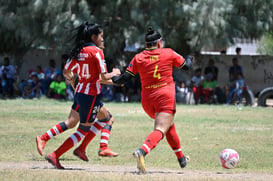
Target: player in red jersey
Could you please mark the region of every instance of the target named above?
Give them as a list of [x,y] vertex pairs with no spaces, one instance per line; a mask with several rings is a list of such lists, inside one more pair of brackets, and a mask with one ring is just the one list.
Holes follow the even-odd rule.
[[168,142],[175,154],[181,167],[185,167],[187,164],[187,158],[183,153],[181,149],[180,140],[176,132],[175,126],[173,121],[176,110],[175,91],[175,84],[172,76],[173,70],[173,66],[186,70],[190,68],[192,63],[193,57],[189,56],[185,59],[171,49],[167,48],[163,48],[162,38],[159,32],[155,31],[151,28],[149,28],[145,38],[146,49],[140,53],[134,56],[124,73],[120,76],[114,76],[112,79],[113,82],[119,84],[123,84],[138,73],[140,75],[142,90],[141,94],[142,98],[141,102],[144,110],[151,118],[155,119],[154,131],[148,135],[143,145],[133,153],[134,156],[137,160],[137,166],[140,172],[145,173],[146,171],[144,159],[147,154],[153,149],[154,149],[159,142],[165,135]]
[[[95,119],[99,110],[104,107],[101,99],[100,76],[103,81],[110,80],[115,75],[119,75],[120,71],[114,68],[112,73],[107,73],[103,51],[98,47],[103,47],[103,31],[100,25],[86,22],[81,25],[77,28],[76,42],[76,47],[72,51],[69,59],[66,63],[63,73],[67,80],[71,81],[74,80],[75,75],[78,75],[79,81],[76,87],[76,92],[74,99],[77,106],[75,109],[79,109],[80,121],[77,131],[70,136],[59,148],[52,153],[46,156],[46,159],[54,166],[59,169],[65,169],[59,162],[59,157],[83,139],[83,143],[87,145],[93,137],[93,132],[89,129],[93,123],[95,129],[100,129],[109,122],[109,119],[103,120],[96,127]],[[84,154],[83,150],[77,149],[76,153],[77,156],[81,157],[81,154]],[[106,108],[104,114],[110,116]]]

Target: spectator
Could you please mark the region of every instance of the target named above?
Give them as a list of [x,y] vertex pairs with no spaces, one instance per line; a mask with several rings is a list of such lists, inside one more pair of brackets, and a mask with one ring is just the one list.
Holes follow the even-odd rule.
[[34,71],[38,74],[37,75],[39,81],[43,81],[45,77],[45,75],[44,71],[43,71],[41,66],[39,64],[36,68],[36,71]]
[[3,96],[4,97],[13,97],[14,95],[14,90],[13,86],[15,73],[15,69],[14,65],[10,64],[10,61],[8,57],[5,57],[4,59],[4,63],[0,68],[0,74],[1,88]]
[[46,95],[49,87],[49,86],[54,79],[57,74],[62,73],[61,71],[56,68],[56,64],[54,59],[50,59],[49,62],[49,66],[50,67],[46,68],[45,73],[45,78],[43,82],[43,90]]
[[239,47],[237,47],[235,51],[236,51],[236,55],[241,55],[241,48]]
[[215,101],[211,98],[215,98],[212,96],[216,95],[215,93],[216,89],[218,86],[218,84],[216,80],[213,80],[213,75],[211,73],[207,73],[209,74],[205,75],[205,79],[202,82],[202,96],[204,96],[204,99],[205,103],[211,103],[211,101]]
[[53,80],[50,85],[49,88],[48,92],[47,94],[48,98],[61,99],[66,99],[67,95],[66,91],[67,87],[67,86],[64,80],[63,81],[63,77],[61,73],[60,73],[56,75],[56,80]]
[[218,76],[218,68],[214,65],[215,63],[213,59],[209,59],[209,63],[207,67],[205,68],[204,73],[206,75],[210,73],[213,75],[213,80],[216,80],[217,82]]
[[191,80],[191,82],[193,89],[195,104],[197,104],[202,100],[200,100],[202,92],[202,88],[201,83],[204,78],[202,75],[202,70],[201,68],[197,68],[195,71],[195,73]]
[[232,81],[236,80],[236,78],[239,73],[242,74],[243,77],[243,68],[238,64],[238,60],[235,56],[232,60],[233,65],[229,68],[229,78],[230,82],[234,82]]
[[103,101],[107,102],[112,101],[114,100],[113,89],[113,85],[101,85],[102,94],[103,98]]
[[42,93],[41,89],[42,85],[41,81],[39,81],[38,76],[34,71],[31,76],[31,79],[28,80],[25,85],[23,89],[24,89],[22,97],[25,98],[30,98],[28,99],[36,98],[40,98]]
[[126,97],[128,100],[128,102],[135,102],[140,101],[140,99],[141,95],[140,97],[141,92],[140,88],[141,86],[139,78],[139,76],[136,76],[132,78],[126,83],[125,82],[125,86],[126,92],[125,90],[126,96]]
[[113,91],[114,101],[117,102],[125,102],[129,100],[126,100],[126,96],[124,95],[126,95],[125,91],[126,93],[126,88],[123,86],[119,86],[113,85]]
[[242,95],[244,87],[245,87],[245,83],[242,73],[238,73],[237,75],[237,79],[236,79],[234,88],[229,92],[228,101],[227,99],[227,104],[229,104],[234,100],[235,96],[237,96],[238,102],[238,104],[241,104],[242,99]]
[[186,84],[183,80],[182,82],[176,85],[176,101],[180,103],[184,103],[188,102],[186,101],[187,95],[189,91],[187,87],[186,88]]

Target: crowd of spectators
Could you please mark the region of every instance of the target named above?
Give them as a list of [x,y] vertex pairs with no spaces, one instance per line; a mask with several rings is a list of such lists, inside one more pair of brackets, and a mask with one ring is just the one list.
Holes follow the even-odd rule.
[[[242,104],[242,98],[243,92],[247,87],[245,82],[243,72],[243,68],[238,63],[238,58],[234,57],[232,60],[232,64],[229,68],[228,73],[229,78],[229,82],[222,87],[218,86],[218,68],[214,64],[214,60],[210,59],[208,64],[204,70],[204,74],[202,74],[202,69],[198,68],[194,70],[194,74],[191,79],[190,84],[188,88],[192,90],[195,104],[228,104],[226,105],[235,104]],[[179,90],[181,86],[177,90],[177,95],[182,93]],[[240,49],[237,49],[238,53],[239,53]],[[179,98],[176,99],[179,100]]]
[[[229,82],[223,87],[219,87],[218,82],[218,69],[215,65],[215,61],[211,59],[208,61],[208,65],[204,68],[203,72],[201,68],[194,69],[194,74],[188,81],[176,82],[176,99],[178,103],[186,103],[187,95],[191,94],[195,104],[206,104],[219,103],[232,104],[235,100],[240,105],[242,101],[242,93],[246,86],[246,84],[244,80],[243,69],[238,63],[238,58],[235,56],[232,60],[232,64],[228,70]],[[73,100],[74,91],[69,83],[64,78],[62,74],[62,68],[68,56],[62,54],[61,69],[56,68],[56,63],[54,59],[50,59],[47,67],[43,69],[40,65],[28,71],[28,80],[21,80],[19,84],[19,92],[21,98],[28,99],[44,97],[61,100]],[[112,101],[117,102],[139,102],[141,99],[141,88],[139,76],[136,76],[124,85],[123,86],[109,85],[102,85],[102,92],[104,101],[108,102]],[[14,89],[14,86],[16,70],[15,66],[11,64],[9,57],[4,57],[2,65],[0,61],[0,94],[1,98],[11,98],[16,97]],[[236,49],[237,54],[240,54],[241,49]]]

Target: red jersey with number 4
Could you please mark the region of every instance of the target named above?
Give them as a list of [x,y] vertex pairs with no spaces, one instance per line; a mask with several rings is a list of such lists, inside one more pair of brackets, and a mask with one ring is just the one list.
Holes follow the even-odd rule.
[[79,79],[79,83],[78,83],[76,88],[76,92],[91,95],[95,95],[100,93],[101,92],[100,79],[100,75],[101,73],[105,73],[107,72],[103,51],[99,48],[95,46],[84,46],[78,55],[78,59],[77,60],[73,59],[72,61],[66,63],[64,68],[68,70],[70,70],[74,72],[72,73],[78,74]]
[[133,75],[133,76],[138,73],[139,73],[141,79],[142,89],[143,91],[148,90],[156,89],[160,87],[164,86],[168,84],[173,83],[173,66],[180,67],[184,66],[185,60],[181,55],[180,55],[173,51],[172,49],[168,48],[159,48],[157,49],[149,50],[145,50],[135,56],[132,60],[127,68],[127,72]]

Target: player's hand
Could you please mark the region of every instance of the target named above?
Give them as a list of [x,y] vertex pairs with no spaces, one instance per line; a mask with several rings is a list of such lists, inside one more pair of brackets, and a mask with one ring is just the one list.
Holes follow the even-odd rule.
[[121,71],[117,68],[113,68],[112,71],[112,73],[116,76],[117,76],[121,75]]

